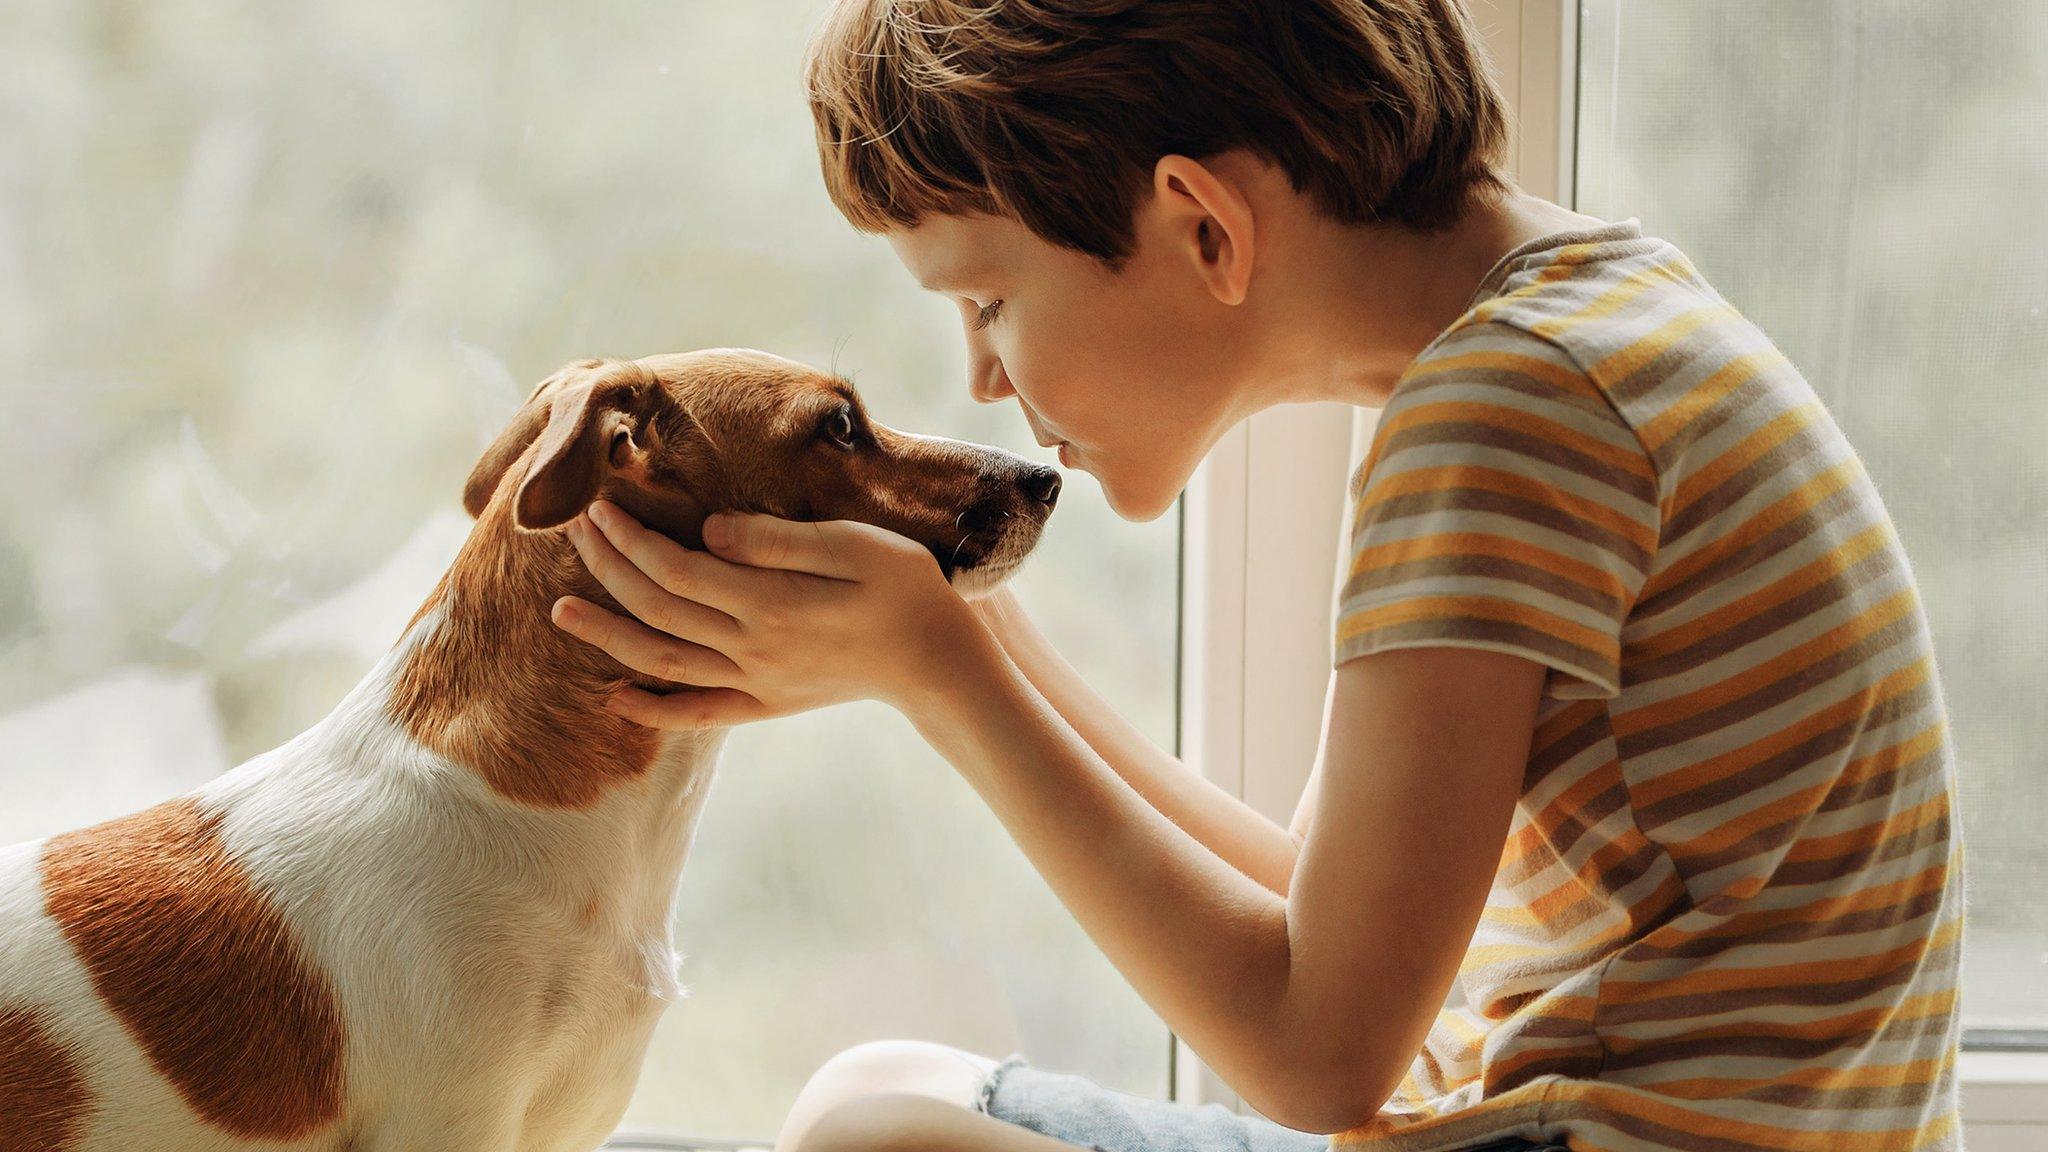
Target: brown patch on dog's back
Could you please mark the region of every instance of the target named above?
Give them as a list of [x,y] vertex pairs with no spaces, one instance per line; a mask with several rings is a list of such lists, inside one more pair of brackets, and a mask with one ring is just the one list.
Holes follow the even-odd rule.
[[86,1113],[91,1103],[89,1090],[69,1050],[54,1038],[37,1013],[18,1007],[0,1007],[0,1152],[68,1152],[82,1135]]
[[41,857],[46,910],[75,950],[99,994],[155,1066],[200,1117],[239,1138],[301,1138],[332,1122],[339,1113],[343,1080],[343,1037],[339,1006],[323,974],[310,967],[291,927],[227,850],[220,833],[220,818],[187,797],[49,840]]

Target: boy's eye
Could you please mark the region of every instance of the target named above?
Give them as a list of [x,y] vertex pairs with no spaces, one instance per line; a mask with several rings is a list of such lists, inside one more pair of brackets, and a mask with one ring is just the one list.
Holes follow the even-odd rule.
[[1003,303],[1003,300],[995,300],[979,309],[976,316],[971,325],[973,330],[978,331],[986,328],[995,318]]

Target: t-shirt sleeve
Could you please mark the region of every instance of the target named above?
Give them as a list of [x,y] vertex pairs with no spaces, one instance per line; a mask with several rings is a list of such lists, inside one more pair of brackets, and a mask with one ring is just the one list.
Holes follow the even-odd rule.
[[1652,566],[1660,523],[1656,469],[1633,430],[1567,353],[1543,338],[1496,321],[1478,321],[1442,337],[1404,374],[1378,424],[1366,459],[1353,480],[1348,565],[1336,612],[1335,663],[1390,649],[1442,646],[1488,649],[1523,655],[1552,669],[1545,693],[1560,698],[1611,698],[1620,692],[1621,631]]

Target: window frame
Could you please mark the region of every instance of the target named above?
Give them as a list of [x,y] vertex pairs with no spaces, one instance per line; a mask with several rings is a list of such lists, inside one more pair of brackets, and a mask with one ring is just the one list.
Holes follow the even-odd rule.
[[[1344,490],[1378,417],[1370,410],[1315,404],[1263,412],[1224,438],[1194,477],[1184,502],[1181,748],[1188,763],[1265,815],[1285,825],[1314,760],[1330,663],[1330,611],[1334,605]],[[1569,207],[1575,200],[1579,4],[1573,0],[1467,0],[1515,122],[1508,167],[1521,188]],[[1966,1140],[1981,1152],[2040,1147],[2048,1133],[2048,1053],[1964,1049],[1959,1068]],[[1174,1099],[1248,1109],[1176,1036],[1173,1043]]]

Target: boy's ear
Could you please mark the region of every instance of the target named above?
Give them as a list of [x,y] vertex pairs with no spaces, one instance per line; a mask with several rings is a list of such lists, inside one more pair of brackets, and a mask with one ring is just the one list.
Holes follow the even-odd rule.
[[1241,305],[1248,293],[1255,249],[1253,213],[1241,187],[1213,167],[1182,155],[1167,155],[1156,163],[1154,175],[1154,207],[1164,214],[1173,244],[1182,245],[1211,294],[1225,305]]

